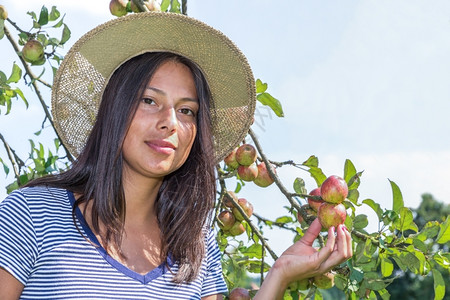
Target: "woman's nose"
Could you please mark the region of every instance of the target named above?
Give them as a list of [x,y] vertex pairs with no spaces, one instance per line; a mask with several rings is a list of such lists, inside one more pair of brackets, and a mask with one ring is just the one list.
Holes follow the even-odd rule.
[[171,107],[161,111],[160,116],[160,122],[159,127],[162,129],[166,129],[171,132],[176,130],[177,126],[178,126],[178,122],[175,108]]

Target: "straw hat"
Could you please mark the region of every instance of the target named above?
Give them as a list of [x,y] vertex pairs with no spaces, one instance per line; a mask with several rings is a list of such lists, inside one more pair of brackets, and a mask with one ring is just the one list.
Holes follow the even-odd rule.
[[167,51],[184,56],[195,62],[203,72],[211,90],[213,102],[211,106],[212,126],[216,160],[220,161],[244,139],[252,122],[255,107],[256,91],[252,71],[246,59],[239,49],[222,33],[195,19],[179,14],[151,12],[134,14],[115,19],[98,26],[80,38],[67,53],[55,77],[52,93],[52,112],[56,129],[62,141],[74,156],[78,156],[82,150],[94,124],[104,88],[113,72],[123,63],[133,57],[146,52]]

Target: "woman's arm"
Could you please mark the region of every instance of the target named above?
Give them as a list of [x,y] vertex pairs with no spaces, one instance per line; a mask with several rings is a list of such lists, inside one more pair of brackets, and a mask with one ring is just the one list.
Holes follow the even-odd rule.
[[15,300],[19,299],[20,296],[24,287],[19,281],[8,272],[0,267],[0,299],[5,300]]
[[345,261],[352,256],[352,241],[351,236],[345,226],[339,225],[336,229],[333,227],[328,230],[328,239],[326,245],[319,251],[312,247],[314,241],[320,233],[322,227],[316,218],[303,237],[297,242],[286,250],[277,260],[267,275],[260,289],[254,299],[260,300],[265,299],[282,299],[285,291],[289,283],[328,272],[335,266]]

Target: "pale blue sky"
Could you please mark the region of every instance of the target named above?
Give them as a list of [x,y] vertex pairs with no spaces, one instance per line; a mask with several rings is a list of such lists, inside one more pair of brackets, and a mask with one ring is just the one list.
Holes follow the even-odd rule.
[[[439,200],[450,204],[450,187],[447,183],[450,177],[450,122],[448,116],[450,109],[450,2],[446,1],[308,1],[225,1],[189,0],[187,13],[226,33],[247,56],[256,76],[269,84],[269,91],[283,103],[285,118],[278,119],[262,107],[258,107],[258,113],[266,116],[257,118],[254,127],[270,159],[281,161],[291,159],[301,163],[314,153],[319,157],[321,167],[327,175],[341,175],[345,159],[350,158],[359,170],[365,170],[360,188],[361,199],[370,198],[391,209],[391,193],[388,178],[396,182],[402,190],[406,206],[417,207],[424,192],[430,192]],[[26,11],[39,9],[44,2],[49,7],[54,5],[67,14],[66,21],[72,31],[71,44],[84,33],[96,25],[113,18],[108,11],[108,0],[51,1],[9,0],[3,2],[9,11],[10,17],[23,25]],[[26,139],[39,128],[17,128],[17,118],[42,120],[37,107],[25,111],[22,102],[13,104],[13,112],[10,117],[0,116],[0,132],[20,151],[26,152],[29,148]],[[251,200],[256,210],[274,217],[286,213],[282,207],[288,204],[274,186],[264,190],[249,184],[241,194]],[[295,177],[304,177],[308,189],[314,189],[314,183],[304,171],[287,167],[278,171],[289,189]],[[0,50],[2,54],[1,70],[10,70],[13,55],[5,39],[0,41]],[[0,173],[0,185],[4,186],[5,178]],[[361,212],[371,214],[362,207]]]

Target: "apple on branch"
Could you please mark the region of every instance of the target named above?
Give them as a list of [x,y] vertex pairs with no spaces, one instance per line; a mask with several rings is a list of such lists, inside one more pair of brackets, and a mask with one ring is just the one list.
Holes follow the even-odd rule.
[[238,168],[238,172],[237,170],[240,179],[244,180],[242,181],[247,181],[249,182],[255,180],[258,174],[258,168],[256,164],[254,163],[251,164],[247,166],[241,165]]
[[336,204],[330,203],[325,202],[319,206],[318,210],[317,215],[322,226],[327,229],[333,226],[336,227],[341,224],[344,224],[347,216],[345,206],[341,203]]
[[237,148],[234,149],[234,150],[227,155],[224,159],[225,164],[226,164],[229,169],[234,170],[238,168],[239,166],[239,164],[237,160],[236,159],[236,154]]
[[22,55],[25,60],[26,61],[30,63],[37,64],[43,61],[45,62],[44,53],[44,48],[42,44],[42,43],[37,40],[33,39],[27,41],[22,50]]
[[[254,181],[255,184],[261,187],[266,187],[270,185],[274,182],[274,180],[270,175],[269,171],[267,169],[266,164],[263,162],[257,165],[258,171],[258,173]],[[271,164],[270,166],[271,170],[275,173],[276,173],[275,169]]]
[[236,236],[240,235],[246,231],[245,228],[241,222],[237,221],[236,221],[232,227],[227,231],[231,236]]
[[332,175],[325,180],[322,184],[320,190],[321,195],[322,199],[326,202],[333,203],[342,203],[348,195],[348,188],[347,184],[344,179],[336,175]]
[[218,222],[218,227],[225,231],[231,229],[234,224],[235,224],[236,220],[234,216],[230,211],[226,210],[224,210],[217,217],[220,222]]
[[256,162],[257,157],[257,153],[255,148],[252,145],[248,144],[244,144],[239,147],[236,151],[236,159],[240,165],[244,166],[248,166]]
[[[238,201],[239,206],[241,207],[247,216],[248,217],[252,216],[253,212],[253,205],[248,201],[244,198],[239,198]],[[237,207],[233,207],[232,210],[233,213],[236,219],[236,220],[240,221],[244,220],[244,218],[240,212]]]
[[128,0],[111,0],[109,6],[110,11],[112,15],[119,17],[124,16],[127,14],[127,8]]
[[[308,203],[311,208],[312,209],[317,212],[318,211],[318,207],[325,201],[322,199],[317,199],[308,197],[307,199]],[[319,188],[314,188],[309,194],[309,195],[314,196],[321,196],[321,189]]]

